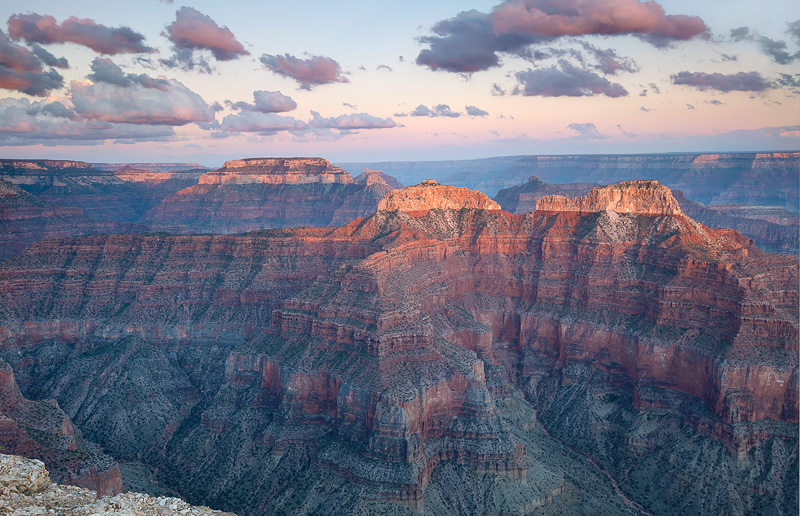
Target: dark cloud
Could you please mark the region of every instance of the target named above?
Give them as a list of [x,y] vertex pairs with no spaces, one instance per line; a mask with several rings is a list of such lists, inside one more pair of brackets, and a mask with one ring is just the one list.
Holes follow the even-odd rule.
[[153,126],[130,124],[118,124],[94,120],[86,120],[79,117],[75,111],[60,102],[51,102],[45,101],[31,102],[26,99],[5,98],[0,100],[0,145],[31,145],[35,144],[54,145],[67,143],[96,145],[108,140],[124,143],[135,141],[166,141],[175,138],[175,132],[171,126]]
[[339,63],[330,58],[319,56],[311,56],[307,59],[303,59],[287,54],[282,56],[263,54],[260,59],[265,68],[280,75],[296,80],[301,84],[301,88],[308,90],[317,85],[339,82],[345,83],[350,81],[342,73]]
[[[753,41],[759,44],[763,52],[775,62],[782,65],[787,65],[792,63],[800,58],[800,51],[792,53],[788,50],[788,46],[785,41],[777,40],[763,36],[748,27],[740,27],[731,30],[730,34],[732,40],[736,42],[743,41]],[[800,43],[800,20],[787,24],[787,28],[786,32]]]
[[611,137],[610,136],[600,133],[594,123],[572,123],[568,125],[568,129],[574,130],[577,134],[571,138],[575,139],[582,140],[607,139]]
[[714,100],[708,101],[709,104],[716,105],[723,105],[724,103],[716,99],[712,99]]
[[225,108],[217,101],[216,101],[209,107],[215,112],[220,112],[224,110]]
[[139,80],[125,86],[111,82],[73,82],[71,86],[72,94],[71,98],[76,112],[82,117],[86,119],[118,123],[180,126],[193,122],[209,122],[214,120],[214,112],[199,95],[195,93],[178,81],[171,79],[149,79],[153,81],[164,81],[164,87],[152,87],[143,85],[144,80]]
[[592,67],[607,75],[615,75],[621,72],[635,73],[639,71],[639,67],[636,62],[629,58],[620,56],[612,49],[601,49],[595,46],[585,42],[580,42],[583,48],[593,56],[598,63]]
[[460,12],[455,17],[438,22],[432,29],[434,35],[422,37],[419,41],[430,46],[419,53],[416,63],[433,69],[461,73],[471,73],[499,66],[499,52],[537,59],[530,47],[535,44],[543,44],[567,36],[602,35],[632,35],[659,47],[666,47],[676,41],[686,40],[707,34],[707,27],[701,18],[683,15],[667,15],[659,4],[653,1],[643,3],[636,0],[605,0],[601,2],[591,2],[583,0],[507,0],[497,6],[488,14],[475,10]]
[[505,90],[496,83],[493,83],[491,91],[492,96],[502,96],[506,94]]
[[444,104],[440,104],[433,107],[433,111],[435,114],[435,116],[451,117],[452,118],[458,117],[462,114],[452,111],[449,105]]
[[789,74],[785,74],[781,73],[775,83],[776,86],[784,88],[796,88],[800,87],[800,73],[793,76]]
[[94,59],[91,65],[92,72],[86,77],[96,83],[104,83],[111,84],[123,87],[131,87],[135,85],[139,85],[148,88],[153,88],[165,91],[169,88],[169,83],[166,79],[150,77],[144,74],[127,74],[109,58],[98,58]]
[[35,96],[47,96],[51,90],[64,86],[63,78],[55,69],[44,70],[42,58],[32,51],[14,43],[0,30],[0,88],[18,91]]
[[679,73],[671,76],[673,84],[680,85],[684,85],[696,88],[702,91],[709,89],[725,92],[736,91],[743,91],[758,92],[766,90],[771,87],[770,83],[757,72],[741,72],[734,74],[708,73],[683,71]]
[[687,109],[691,110],[695,110],[696,108],[695,106],[690,104],[686,104],[687,108]]
[[488,116],[489,114],[488,112],[479,108],[475,106],[465,106],[465,110],[467,115],[470,116]]
[[358,109],[357,106],[354,105],[346,102],[343,102],[343,106],[347,107],[354,110]]
[[165,35],[177,50],[209,50],[216,60],[223,61],[229,61],[249,54],[228,28],[219,26],[208,16],[191,7],[183,6],[176,13],[176,20],[167,26]]
[[277,91],[268,91],[258,90],[253,93],[255,103],[251,104],[244,102],[228,103],[232,108],[244,111],[267,113],[287,112],[296,109],[297,105],[293,99]]
[[627,91],[620,83],[612,83],[606,79],[590,71],[578,68],[563,60],[559,60],[559,65],[541,69],[523,71],[515,74],[521,86],[516,88],[514,93],[529,96],[544,96],[548,97],[565,96],[577,97],[582,96],[604,95],[614,98],[628,95]]
[[288,116],[282,116],[271,113],[265,113],[250,111],[244,111],[238,114],[233,114],[225,116],[220,126],[221,130],[227,132],[251,132],[265,134],[271,134],[282,131],[291,131],[307,129],[308,125],[307,123]]
[[190,49],[179,49],[173,48],[173,53],[169,58],[158,60],[162,65],[168,68],[176,68],[188,71],[197,71],[209,74],[212,72],[213,68],[211,64],[204,56],[196,54],[194,50]]
[[68,61],[65,57],[58,58],[38,44],[31,45],[31,50],[36,57],[38,57],[45,66],[47,66],[64,69],[68,69],[69,65]]
[[800,45],[800,20],[798,20],[787,24],[787,32],[793,40],[794,39]]
[[390,118],[385,119],[377,117],[364,113],[357,113],[328,118],[322,117],[318,112],[311,111],[313,118],[309,124],[315,127],[325,129],[335,129],[349,131],[368,129],[391,128],[396,127],[397,123]]
[[390,66],[381,64],[377,66],[376,71],[382,71],[380,70],[392,72],[393,70]]
[[61,24],[56,23],[55,17],[33,14],[13,14],[8,20],[9,35],[14,39],[23,39],[29,43],[73,43],[86,46],[99,53],[110,55],[122,53],[147,53],[156,51],[143,43],[144,36],[127,27],[107,27],[90,19],[80,19],[74,16],[67,19]]
[[644,112],[649,112],[652,110],[647,108],[643,106],[639,108],[641,109],[640,110]]

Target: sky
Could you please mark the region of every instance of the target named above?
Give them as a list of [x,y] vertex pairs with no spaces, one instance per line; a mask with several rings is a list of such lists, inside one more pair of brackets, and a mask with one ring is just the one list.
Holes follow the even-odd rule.
[[772,151],[800,149],[800,3],[793,0],[654,0],[456,0],[307,0],[303,2],[140,0],[136,2],[5,0],[0,9],[0,157],[70,159],[94,162],[195,162],[208,166],[243,157],[320,156],[335,162],[444,160],[525,154],[549,154]]

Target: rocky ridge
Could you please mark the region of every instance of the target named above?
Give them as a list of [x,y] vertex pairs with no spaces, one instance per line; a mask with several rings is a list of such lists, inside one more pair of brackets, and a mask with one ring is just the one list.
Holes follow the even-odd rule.
[[79,487],[60,485],[50,481],[49,474],[42,462],[23,457],[5,454],[0,454],[0,511],[15,514],[68,514],[72,516],[123,515],[154,516],[172,516],[182,515],[205,516],[217,515],[224,516],[235,516],[231,513],[225,513],[204,507],[194,507],[177,498],[153,497],[138,493],[126,493],[98,498],[97,493]]
[[[685,216],[663,186],[649,182],[605,187],[582,199],[545,201],[571,210],[509,214],[477,193],[428,183],[390,193],[376,215],[336,228],[282,230],[235,236],[99,236],[39,243],[19,257],[0,263],[0,348],[18,373],[21,387],[72,402],[68,412],[99,424],[106,410],[77,380],[95,363],[95,374],[104,379],[121,350],[145,347],[179,379],[178,368],[202,397],[153,439],[162,478],[188,497],[262,515],[284,510],[320,512],[315,490],[341,494],[355,514],[366,496],[425,511],[439,503],[456,513],[459,501],[431,501],[455,464],[466,478],[492,472],[476,484],[491,500],[521,492],[519,499],[504,498],[504,512],[523,512],[565,489],[552,468],[540,471],[529,432],[534,419],[514,418],[504,411],[512,399],[525,414],[544,409],[580,377],[575,371],[600,371],[630,399],[633,409],[645,414],[675,411],[697,436],[709,436],[734,451],[725,466],[739,472],[750,454],[765,454],[765,464],[791,464],[791,459],[767,449],[770,442],[797,443],[797,259],[759,251],[735,231],[708,229]],[[752,500],[765,481],[752,478],[736,485],[712,472],[720,496]],[[556,410],[548,416],[554,430],[569,432],[575,428],[558,421],[575,413]],[[119,453],[148,457],[147,442]],[[150,381],[128,383],[144,400]],[[123,430],[112,428],[101,437],[104,446]],[[697,401],[687,409],[673,402],[683,396]],[[117,344],[133,334],[145,344]],[[324,472],[325,482],[306,476],[311,470]],[[532,469],[550,480],[540,484]],[[353,490],[337,491],[340,480]]]

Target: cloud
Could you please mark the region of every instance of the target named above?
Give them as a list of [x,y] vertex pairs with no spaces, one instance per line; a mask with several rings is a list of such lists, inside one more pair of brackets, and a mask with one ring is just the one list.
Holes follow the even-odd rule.
[[[37,55],[36,50],[32,51],[14,43],[0,30],[0,88],[18,91],[34,96],[47,96],[51,90],[62,87],[64,83],[63,77],[54,69],[44,70],[41,52]],[[54,57],[50,53],[45,54]]]
[[377,117],[364,113],[358,113],[329,118],[324,118],[317,112],[311,111],[313,118],[309,124],[315,127],[325,129],[334,129],[350,131],[365,129],[369,129],[392,128],[398,125],[390,118],[385,119]]
[[238,102],[235,103],[227,102],[232,108],[244,111],[267,113],[287,112],[296,109],[297,105],[293,99],[277,91],[269,91],[257,90],[253,92],[254,99],[254,103]]
[[219,128],[223,131],[228,132],[252,132],[266,134],[272,134],[281,131],[290,131],[307,129],[309,124],[291,117],[277,115],[273,113],[266,113],[251,111],[243,111],[238,114],[233,114],[225,116]]
[[177,50],[209,50],[216,60],[223,61],[229,61],[249,54],[228,28],[219,26],[208,16],[191,7],[183,6],[176,13],[176,20],[167,26],[165,35]]
[[90,66],[93,71],[86,77],[96,83],[104,83],[111,84],[127,88],[135,85],[139,85],[148,88],[153,88],[165,91],[169,88],[169,84],[167,80],[162,78],[152,78],[144,74],[127,74],[109,58],[102,58],[96,57]]
[[188,71],[196,71],[209,74],[212,72],[213,68],[211,64],[204,56],[196,54],[194,50],[190,49],[177,49],[173,47],[173,53],[168,59],[159,59],[159,62],[164,66],[171,69],[176,68]]
[[38,57],[44,65],[57,68],[66,69],[70,68],[68,61],[65,57],[58,58],[38,44],[31,45],[31,50],[36,57]]
[[152,87],[144,85],[147,80],[139,79],[125,86],[112,82],[79,82],[75,81],[71,82],[72,100],[76,112],[85,119],[117,123],[179,126],[194,122],[211,122],[214,118],[214,112],[201,97],[176,80],[159,77],[158,79],[146,78],[150,81],[157,82],[163,87]]
[[784,88],[796,88],[800,87],[800,73],[793,76],[789,74],[785,74],[781,73],[775,83],[776,86]]
[[330,58],[319,56],[311,56],[307,59],[303,59],[287,54],[282,56],[263,54],[260,59],[265,68],[275,73],[298,81],[303,89],[309,90],[313,87],[318,85],[339,82],[345,83],[350,81],[342,73],[339,63]]
[[470,116],[488,116],[489,114],[488,112],[479,108],[475,106],[465,106],[465,110],[467,115]]
[[694,110],[697,108],[694,105],[690,104],[686,104],[688,110]]
[[595,35],[631,35],[644,40],[657,47],[665,47],[675,42],[706,35],[707,27],[700,17],[681,15],[667,15],[656,1],[620,0],[587,1],[583,0],[507,0],[496,6],[489,14],[473,10],[460,12],[455,17],[438,22],[432,29],[434,35],[421,37],[419,41],[430,46],[419,53],[416,63],[434,70],[442,70],[458,73],[470,73],[500,66],[498,52],[532,58],[530,46],[551,42],[561,37]]
[[600,133],[594,123],[570,123],[567,127],[577,133],[576,135],[572,136],[573,139],[582,140],[609,139],[610,136]]
[[[736,42],[743,41],[753,41],[758,43],[765,54],[778,64],[787,65],[792,63],[800,58],[800,51],[789,53],[787,42],[780,40],[776,40],[762,35],[746,26],[730,30],[731,39]],[[787,24],[787,33],[800,44],[800,20]]]
[[615,75],[621,72],[635,73],[639,71],[639,67],[636,62],[629,58],[620,56],[612,49],[601,49],[595,46],[585,42],[580,42],[583,48],[588,52],[596,59],[597,63],[594,68],[607,75]]
[[530,69],[515,74],[522,88],[516,87],[514,93],[529,96],[544,96],[548,97],[567,96],[575,97],[584,96],[604,95],[614,98],[628,95],[627,91],[620,83],[612,83],[606,79],[590,71],[581,69],[574,66],[562,59],[559,63],[560,68],[556,66],[534,70]]
[[408,113],[396,113],[395,116],[428,117],[448,117],[455,118],[461,116],[461,113],[452,111],[449,105],[445,104],[440,104],[435,106],[431,109],[424,105],[419,105],[412,111]]
[[174,128],[168,126],[153,126],[130,124],[122,124],[82,119],[73,109],[58,101],[41,101],[31,102],[26,99],[0,98],[0,146],[37,144],[50,145],[83,143],[88,144],[99,144],[107,140],[113,140],[121,143],[135,141],[166,141],[175,138]]
[[757,72],[741,72],[734,74],[711,73],[683,71],[671,76],[673,84],[693,87],[703,91],[709,89],[725,92],[736,91],[745,91],[758,92],[766,90],[771,87],[770,83]]
[[643,106],[639,108],[641,109],[640,110],[644,112],[648,112],[652,111],[652,110]]
[[496,83],[493,83],[491,91],[491,95],[496,96],[502,96],[506,94],[505,90]]
[[58,24],[54,17],[32,14],[13,14],[8,20],[9,35],[15,40],[22,39],[29,43],[39,43],[43,44],[58,43],[73,43],[86,46],[101,54],[112,55],[122,53],[148,53],[156,51],[143,43],[145,37],[126,26],[118,27],[108,27],[98,24],[91,19],[80,19],[73,16],[65,20],[62,24]]
[[381,71],[381,70],[385,71],[392,72],[393,70],[390,66],[381,64],[377,66],[376,71]]

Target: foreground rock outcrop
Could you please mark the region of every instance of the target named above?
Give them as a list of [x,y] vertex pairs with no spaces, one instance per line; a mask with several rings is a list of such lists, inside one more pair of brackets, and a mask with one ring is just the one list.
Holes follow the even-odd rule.
[[[374,215],[339,227],[274,230],[233,236],[103,235],[43,242],[0,264],[0,355],[12,365],[21,389],[32,398],[56,397],[71,419],[117,457],[157,465],[159,480],[190,499],[247,514],[368,514],[372,512],[439,514],[523,513],[560,504],[614,514],[637,504],[657,514],[662,498],[648,496],[624,475],[635,470],[639,482],[655,482],[659,471],[633,468],[656,457],[685,465],[684,450],[715,457],[718,466],[703,469],[711,502],[696,509],[706,515],[738,507],[750,513],[763,504],[785,515],[797,509],[791,472],[796,465],[798,410],[798,263],[796,257],[762,252],[736,231],[708,228],[686,216],[668,189],[652,180],[597,188],[581,199],[541,198],[537,212],[508,214],[482,193],[426,182],[387,194]],[[674,496],[690,495],[693,480],[674,467],[663,474]],[[451,485],[469,485],[475,499],[455,496]],[[566,453],[557,439],[589,456]],[[590,421],[621,414],[595,429]],[[605,475],[627,491],[611,491]]]
[[109,514],[135,514],[140,516],[185,515],[208,516],[214,515],[233,516],[232,513],[225,513],[204,507],[194,507],[177,498],[153,497],[137,493],[126,493],[98,499],[96,492],[77,487],[61,485],[51,482],[48,471],[41,461],[0,453],[0,511],[11,514],[51,514],[79,516],[92,516]]

